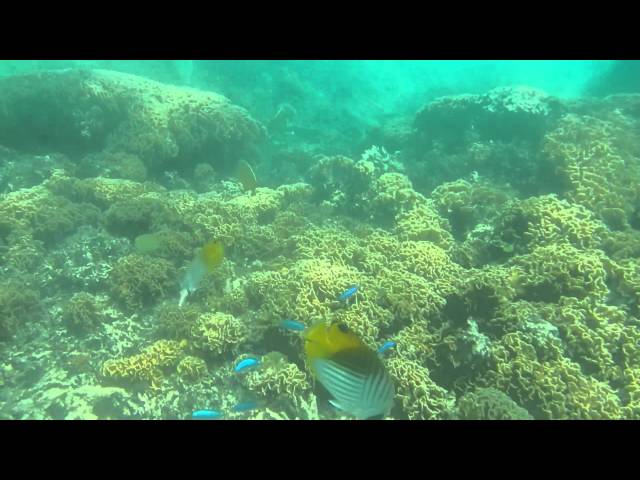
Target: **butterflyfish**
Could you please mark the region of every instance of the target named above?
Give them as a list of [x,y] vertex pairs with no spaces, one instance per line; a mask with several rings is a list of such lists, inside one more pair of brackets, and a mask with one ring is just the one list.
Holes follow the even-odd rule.
[[256,177],[254,172],[251,166],[245,160],[239,160],[236,173],[238,179],[242,185],[245,191],[254,191],[258,186]]
[[201,281],[205,274],[212,271],[221,264],[224,258],[224,248],[221,242],[217,241],[211,241],[204,245],[195,255],[180,284],[181,289],[180,293],[179,306],[183,305],[186,298],[198,288]]
[[309,328],[304,334],[306,359],[311,372],[333,398],[329,401],[333,406],[360,419],[366,419],[374,417],[381,417],[389,413],[393,405],[395,390],[392,380],[376,351],[371,349],[343,323],[333,322],[321,322]]

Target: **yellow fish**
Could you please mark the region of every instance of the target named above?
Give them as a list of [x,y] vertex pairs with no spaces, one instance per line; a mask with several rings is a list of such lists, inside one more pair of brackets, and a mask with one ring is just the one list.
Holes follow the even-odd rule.
[[377,353],[369,347],[343,323],[331,322],[321,322],[309,328],[304,334],[306,358],[311,371],[316,378],[334,398],[329,402],[337,408],[362,419],[385,416],[392,409],[395,392],[393,383]]
[[197,289],[202,279],[206,273],[211,271],[221,264],[224,258],[224,248],[221,242],[215,241],[211,241],[206,244],[198,251],[186,272],[181,283],[179,306],[182,306],[188,295]]
[[224,247],[222,243],[218,241],[211,241],[204,245],[199,253],[200,258],[202,262],[206,267],[208,271],[212,271],[213,269],[221,264],[224,258]]

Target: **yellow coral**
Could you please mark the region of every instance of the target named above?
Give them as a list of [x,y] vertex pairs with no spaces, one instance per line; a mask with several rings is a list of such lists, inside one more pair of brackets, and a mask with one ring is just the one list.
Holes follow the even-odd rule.
[[311,386],[307,374],[298,368],[295,364],[288,362],[284,356],[278,352],[272,352],[262,357],[260,366],[249,371],[239,377],[242,384],[251,391],[269,400],[273,400],[279,397],[283,397],[294,405],[298,406],[300,399],[310,392]]
[[520,405],[526,408],[537,417],[548,419],[611,419],[620,418],[622,413],[620,401],[616,393],[608,384],[583,374],[578,364],[564,358],[560,342],[549,337],[539,338],[520,332],[506,334],[492,350],[492,367],[484,376],[480,383],[487,386],[492,386],[507,393]]
[[596,248],[600,245],[602,238],[607,230],[604,224],[596,219],[594,214],[581,205],[577,204],[572,204],[553,195],[540,196],[524,200],[519,207],[528,221],[528,227],[524,235],[526,240],[533,246],[549,245],[555,243],[568,242],[578,248]]
[[102,364],[101,372],[102,376],[108,379],[133,381],[136,382],[141,381],[150,384],[152,389],[158,389],[161,385],[164,377],[162,369],[176,364],[187,345],[185,341],[181,342],[166,340],[159,340],[146,348],[139,354],[124,358],[108,360]]
[[431,380],[428,369],[411,360],[397,357],[387,361],[387,367],[396,387],[396,398],[405,414],[410,420],[419,419],[428,420],[449,418],[455,407],[455,397]]
[[529,254],[512,259],[511,264],[522,268],[525,273],[519,279],[519,285],[524,291],[524,295],[529,299],[551,301],[557,300],[561,295],[581,297],[588,296],[596,300],[605,298],[609,291],[605,282],[607,275],[604,265],[604,252],[597,250],[579,250],[567,243],[537,247]]
[[389,269],[381,271],[377,278],[381,305],[389,309],[400,318],[412,322],[418,319],[428,318],[441,310],[447,302],[428,281],[421,277],[412,273]]
[[246,326],[232,315],[217,312],[215,313],[207,313],[200,316],[191,329],[191,337],[195,347],[205,351],[212,352],[219,355],[230,351],[246,341],[248,333]]
[[614,117],[604,120],[584,115],[569,114],[561,119],[556,129],[545,136],[544,151],[557,165],[557,169],[569,187],[566,195],[569,200],[583,205],[598,214],[608,225],[621,229],[628,225],[628,219],[635,209],[635,203],[640,196],[640,164],[628,146],[633,144],[628,139],[632,131],[622,118],[614,122]]
[[431,242],[417,241],[406,241],[400,243],[396,251],[391,255],[390,264],[395,266],[397,261],[398,268],[413,273],[422,277],[426,280],[432,283],[434,287],[442,294],[450,293],[455,287],[460,276],[463,275],[463,269],[452,261],[447,253],[441,248]]
[[405,240],[431,241],[445,250],[449,250],[453,244],[453,238],[450,232],[450,227],[447,220],[443,219],[437,212],[433,206],[433,202],[423,202],[408,210],[398,213],[395,220],[396,222],[394,231],[400,239]]
[[206,362],[200,358],[192,356],[185,356],[179,363],[177,367],[177,372],[180,377],[189,382],[196,381],[206,376],[208,372]]

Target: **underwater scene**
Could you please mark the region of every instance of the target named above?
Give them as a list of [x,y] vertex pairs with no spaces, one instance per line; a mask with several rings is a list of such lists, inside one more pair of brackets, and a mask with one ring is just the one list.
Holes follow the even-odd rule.
[[0,419],[415,420],[640,419],[640,61],[420,61],[414,60],[24,61],[0,60]]

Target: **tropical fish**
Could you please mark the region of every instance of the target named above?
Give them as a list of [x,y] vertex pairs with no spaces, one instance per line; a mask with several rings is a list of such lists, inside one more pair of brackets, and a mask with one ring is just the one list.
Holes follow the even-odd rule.
[[333,398],[330,403],[335,407],[361,419],[385,416],[392,408],[395,392],[394,385],[377,353],[371,349],[343,323],[331,322],[321,322],[308,329],[304,335],[307,362],[312,373]]
[[358,286],[354,286],[341,293],[337,299],[339,301],[345,301],[352,297],[358,290]]
[[251,166],[244,160],[239,160],[236,174],[245,191],[254,191],[258,186],[256,177],[254,172]]
[[243,402],[237,403],[233,408],[232,406],[232,411],[237,412],[244,412],[256,409],[260,407],[260,404],[256,401],[246,401],[248,402]]
[[180,284],[181,289],[180,292],[179,306],[182,306],[187,296],[197,290],[201,281],[205,274],[211,271],[221,264],[224,257],[224,248],[221,242],[215,241],[211,241],[204,245],[196,254],[185,274]]
[[396,346],[396,342],[390,341],[388,341],[386,342],[378,348],[377,352],[381,355],[389,349],[394,347]]
[[199,411],[194,411],[192,414],[192,419],[215,419],[220,418],[224,415],[223,413],[216,410],[197,410]]
[[260,364],[260,360],[256,358],[247,358],[242,360],[235,365],[234,369],[236,373],[239,373],[247,369],[252,367],[257,366]]
[[289,319],[285,319],[287,320],[282,320],[280,323],[280,327],[284,329],[295,331],[304,331],[306,327],[302,322],[297,321]]

